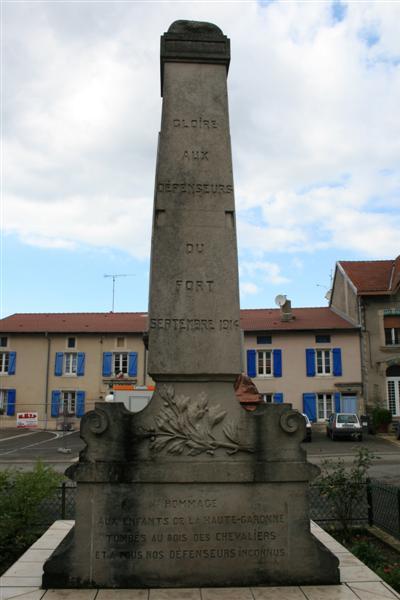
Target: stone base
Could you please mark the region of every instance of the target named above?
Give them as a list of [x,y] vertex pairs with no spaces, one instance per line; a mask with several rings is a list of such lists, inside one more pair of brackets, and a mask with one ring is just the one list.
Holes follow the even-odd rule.
[[[94,587],[122,588],[287,585],[338,583],[339,579],[338,560],[310,533],[307,513],[305,485],[297,483],[285,484],[150,484],[80,484],[77,508],[78,519],[76,533],[73,529],[45,565],[43,584],[45,588]],[[80,508],[82,503],[87,508],[83,514]]]
[[82,419],[81,435],[87,443],[79,462],[67,472],[77,483],[75,528],[45,564],[43,586],[47,588],[134,588],[336,584],[339,580],[338,562],[335,556],[315,539],[310,532],[307,494],[309,482],[319,470],[306,462],[304,450],[300,446],[305,428],[303,416],[286,404],[264,406],[251,413],[244,411],[235,399],[232,385],[224,381],[206,386],[176,382],[158,389],[149,408],[135,415],[118,404],[100,404]]
[[154,588],[130,590],[95,589],[86,590],[68,589],[40,589],[44,561],[53,551],[73,525],[72,521],[57,521],[47,531],[0,579],[1,599],[5,600],[16,598],[23,600],[115,600],[199,600],[286,600],[290,598],[294,600],[356,600],[369,598],[391,600],[398,598],[398,594],[345,548],[314,523],[311,523],[311,533],[338,557],[340,564],[340,578],[341,584],[320,586],[242,587],[160,589]]

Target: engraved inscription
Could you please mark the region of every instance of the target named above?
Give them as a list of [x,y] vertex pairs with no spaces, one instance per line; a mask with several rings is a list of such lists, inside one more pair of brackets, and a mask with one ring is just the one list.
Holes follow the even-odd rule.
[[[166,561],[170,560],[191,561],[200,559],[210,561],[221,561],[247,558],[256,561],[251,565],[257,567],[259,559],[265,559],[264,569],[287,558],[287,529],[288,517],[286,512],[268,512],[228,508],[222,495],[218,498],[212,498],[211,507],[204,509],[206,498],[201,498],[203,505],[198,505],[195,498],[181,495],[177,498],[146,498],[147,517],[124,516],[125,506],[121,505],[119,516],[113,519],[111,532],[107,519],[100,517],[97,522],[99,547],[95,551],[95,559],[100,560],[138,561]],[[120,533],[129,530],[130,525],[135,529],[130,533]]]
[[185,246],[185,250],[186,254],[201,253],[203,253],[204,249],[204,243],[192,243],[188,242]]
[[200,183],[172,182],[169,181],[165,182],[157,182],[157,191],[164,193],[173,193],[202,194],[229,194],[233,193],[233,187],[231,184],[209,183]]
[[150,329],[162,329],[179,331],[204,331],[215,330],[217,325],[219,330],[224,331],[237,330],[239,327],[239,320],[233,319],[220,319],[216,325],[215,319],[200,319],[196,318],[192,319],[178,318],[150,318]]
[[190,161],[196,161],[196,160],[200,161],[204,160],[208,161],[208,151],[195,150],[189,151],[190,150],[185,150],[183,155],[183,159]]
[[212,119],[204,119],[203,117],[199,117],[195,119],[181,119],[179,118],[173,119],[173,126],[176,128],[191,128],[207,130],[218,128],[218,124],[216,120]]
[[213,292],[214,280],[176,280],[176,291],[182,291],[182,290],[190,292]]

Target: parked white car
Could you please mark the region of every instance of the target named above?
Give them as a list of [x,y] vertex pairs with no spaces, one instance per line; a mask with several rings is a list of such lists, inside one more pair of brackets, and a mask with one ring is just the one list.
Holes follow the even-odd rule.
[[327,436],[334,440],[340,437],[352,437],[357,439],[358,441],[362,441],[362,426],[357,415],[353,413],[332,413],[328,420],[326,432]]

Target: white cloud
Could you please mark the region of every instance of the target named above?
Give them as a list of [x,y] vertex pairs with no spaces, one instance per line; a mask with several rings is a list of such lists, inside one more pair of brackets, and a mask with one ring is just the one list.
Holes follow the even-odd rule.
[[355,251],[362,257],[390,257],[398,254],[400,122],[397,115],[400,98],[400,40],[398,34],[400,3],[349,3],[344,19],[334,23],[330,3],[274,2],[262,8],[257,2],[241,3],[10,3],[5,6],[4,146],[5,150],[3,190],[7,200],[4,226],[28,244],[74,249],[80,244],[123,249],[140,258],[148,257],[157,135],[160,121],[159,71],[159,36],[176,17],[215,21],[232,40],[232,60],[228,81],[240,247],[255,266],[253,272],[262,273],[273,284],[287,281],[278,268],[264,259],[272,252],[310,253],[319,249],[336,248],[338,252]]
[[242,262],[241,271],[245,277],[247,275],[255,278],[255,279],[275,285],[288,282],[289,280],[280,273],[280,268],[277,264],[264,261],[254,261],[250,262]]
[[248,295],[253,295],[257,294],[260,290],[258,286],[255,284],[251,282],[241,282],[240,284],[240,288],[241,294]]

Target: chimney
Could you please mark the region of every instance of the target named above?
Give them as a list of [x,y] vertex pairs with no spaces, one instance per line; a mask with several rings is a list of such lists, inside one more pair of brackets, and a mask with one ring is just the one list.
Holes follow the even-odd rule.
[[287,298],[285,302],[281,307],[281,321],[286,322],[293,320],[294,318],[292,311],[291,305],[291,301]]

